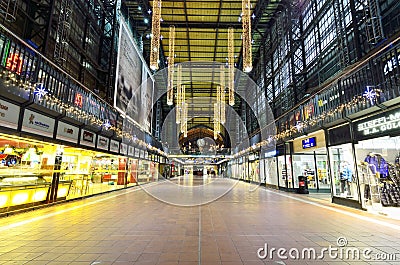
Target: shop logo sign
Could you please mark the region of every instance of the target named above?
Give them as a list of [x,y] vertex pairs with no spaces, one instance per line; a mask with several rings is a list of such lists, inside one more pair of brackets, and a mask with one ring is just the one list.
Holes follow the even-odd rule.
[[50,125],[47,124],[40,121],[36,121],[35,119],[35,115],[33,114],[31,114],[29,118],[29,124],[31,124],[38,127],[46,129],[46,130],[50,128]]
[[398,129],[400,128],[400,111],[396,112],[396,113],[385,116],[368,121],[358,124],[357,129],[358,132],[362,132],[364,136],[368,135],[380,133],[393,130]]
[[2,111],[8,111],[8,106],[4,105],[0,103],[0,110],[3,110],[1,111],[0,112],[0,117],[5,117],[6,115],[6,113]]
[[72,128],[64,128],[64,131],[65,133],[73,135],[73,131],[74,132]]
[[83,140],[89,142],[93,143],[91,142],[93,142],[94,134],[90,132],[86,131],[84,131],[83,134]]
[[103,138],[99,138],[99,144],[100,146],[105,147],[107,144],[107,139]]

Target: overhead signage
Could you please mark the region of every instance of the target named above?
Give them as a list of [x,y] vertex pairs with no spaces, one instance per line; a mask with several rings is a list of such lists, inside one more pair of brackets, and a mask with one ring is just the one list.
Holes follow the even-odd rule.
[[56,138],[62,140],[68,141],[76,143],[79,137],[79,128],[68,124],[64,122],[60,121],[59,123],[58,121],[57,133]]
[[110,145],[110,151],[115,152],[119,152],[120,143],[119,142],[115,140],[111,140]]
[[97,146],[98,149],[107,150],[108,150],[109,140],[110,139],[103,136],[99,135],[98,137]]
[[355,123],[355,127],[356,133],[362,137],[378,134],[388,133],[394,131],[398,131],[400,128],[400,110],[396,110],[394,111],[388,112],[375,117],[371,119],[361,121]]
[[140,156],[140,151],[142,150],[136,149],[135,150],[135,155],[133,155],[137,158],[141,157]]
[[133,146],[129,146],[128,149],[128,156],[132,156],[133,158],[134,154],[135,151]]
[[42,135],[49,137],[53,137],[53,134],[55,125],[55,121],[54,119],[38,113],[30,110],[26,109],[24,113],[24,117],[23,121],[22,130],[28,132],[34,133]]
[[316,137],[313,137],[309,138],[302,140],[302,145],[303,149],[311,148],[316,146]]
[[95,138],[96,134],[87,130],[85,130],[83,129],[81,133],[81,139],[80,144],[93,147],[95,146]]
[[128,145],[124,143],[121,143],[120,146],[120,154],[127,155],[128,151]]
[[9,127],[7,128],[17,129],[20,110],[20,107],[11,103],[8,102],[0,99],[0,126]]

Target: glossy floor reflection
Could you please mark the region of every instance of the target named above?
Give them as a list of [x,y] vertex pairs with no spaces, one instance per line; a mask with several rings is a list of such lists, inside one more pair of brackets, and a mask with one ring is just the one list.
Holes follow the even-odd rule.
[[[181,207],[162,202],[138,187],[38,210],[0,219],[0,264],[159,264],[169,265],[176,264],[248,265],[259,264],[400,264],[400,223],[363,212],[342,207],[321,205],[304,197],[272,191],[239,181],[223,196],[203,206]],[[272,258],[260,259],[256,252],[267,244],[269,249],[274,248],[297,249],[301,252],[304,248],[316,250],[319,255],[322,248],[337,247],[337,241],[339,237],[348,241],[344,248],[370,249],[373,254],[382,253],[397,254],[397,261],[375,261],[362,256],[359,260],[330,257],[327,252],[321,260],[307,259],[298,260],[279,258],[276,250]],[[162,190],[169,198],[184,197],[183,193],[177,192],[176,183],[162,183],[145,185],[147,190]],[[232,185],[234,181],[223,179],[206,183],[203,190],[205,195],[213,193],[217,194],[221,189]]]

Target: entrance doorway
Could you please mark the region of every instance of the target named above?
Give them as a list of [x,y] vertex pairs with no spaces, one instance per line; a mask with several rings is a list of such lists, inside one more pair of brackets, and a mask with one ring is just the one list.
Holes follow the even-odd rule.
[[297,153],[293,155],[293,169],[295,185],[295,189],[299,187],[298,176],[306,176],[308,183],[308,188],[310,192],[330,193],[330,189],[331,183],[329,175],[328,166],[328,159],[325,147],[313,151],[301,153]]

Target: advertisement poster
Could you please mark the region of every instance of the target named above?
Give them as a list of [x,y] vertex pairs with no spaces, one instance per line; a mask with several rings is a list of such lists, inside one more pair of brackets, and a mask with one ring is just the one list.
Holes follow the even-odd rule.
[[134,150],[135,151],[133,146],[129,146],[128,149],[128,156],[132,156],[133,158],[134,154]]
[[123,185],[127,182],[125,182],[125,178],[126,174],[125,175],[126,169],[126,165],[127,159],[125,158],[119,158],[118,174],[117,185]]
[[26,109],[24,115],[22,130],[28,132],[46,136],[49,137],[53,137],[53,134],[55,125],[55,121],[54,119],[38,113],[30,110]]
[[13,129],[17,129],[19,117],[20,107],[11,103],[8,102],[0,99],[0,126],[11,128]]
[[153,81],[146,63],[145,63],[140,51],[133,39],[132,34],[127,25],[124,21],[121,21],[121,26],[119,36],[119,49],[117,61],[117,76],[115,85],[114,104],[115,108],[120,112],[124,114],[135,122],[139,126],[143,129],[149,132],[151,124],[151,114],[153,90]]
[[116,86],[114,98],[114,105],[116,109],[122,113],[126,113],[134,120],[140,124],[140,106],[145,104],[141,104],[141,88],[140,88],[142,81],[142,61],[140,57],[140,53],[132,37],[129,29],[125,22],[121,19],[121,26],[119,36],[119,49],[117,61],[117,71]]

